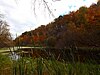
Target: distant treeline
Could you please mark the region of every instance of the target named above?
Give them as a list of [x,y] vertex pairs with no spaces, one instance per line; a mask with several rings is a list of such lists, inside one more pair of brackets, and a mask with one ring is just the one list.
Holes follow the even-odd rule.
[[14,40],[14,41],[16,45],[31,46],[41,46],[58,47],[63,47],[61,48],[74,46],[81,47],[85,46],[89,47],[88,46],[100,47],[100,1],[98,1],[97,4],[92,4],[89,8],[85,7],[84,6],[79,8],[80,9],[75,12],[70,12],[70,14],[67,14],[63,16],[59,16],[58,18],[54,19],[54,21],[46,25],[42,25],[34,30],[27,32],[22,33],[22,35],[21,35]]

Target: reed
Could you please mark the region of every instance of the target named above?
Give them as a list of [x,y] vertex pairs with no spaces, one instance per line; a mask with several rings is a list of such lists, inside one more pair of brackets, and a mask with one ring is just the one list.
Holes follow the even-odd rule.
[[100,64],[84,63],[76,62],[78,63],[69,63],[64,61],[62,62],[59,61],[54,59],[45,59],[41,57],[38,58],[24,57],[17,60],[12,60],[8,57],[4,55],[0,55],[0,75],[99,75],[100,73]]

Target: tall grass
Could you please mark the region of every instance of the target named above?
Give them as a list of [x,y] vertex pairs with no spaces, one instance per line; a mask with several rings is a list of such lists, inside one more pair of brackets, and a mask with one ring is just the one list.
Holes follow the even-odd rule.
[[17,60],[13,60],[6,56],[2,55],[0,55],[0,75],[100,75],[100,66],[99,64],[85,63],[75,62],[77,63],[69,63],[64,61],[62,62],[58,61],[54,59],[45,59],[41,57],[37,58],[25,57],[23,57]]
[[12,71],[12,62],[8,56],[4,55],[1,55],[0,53],[0,75],[11,75]]

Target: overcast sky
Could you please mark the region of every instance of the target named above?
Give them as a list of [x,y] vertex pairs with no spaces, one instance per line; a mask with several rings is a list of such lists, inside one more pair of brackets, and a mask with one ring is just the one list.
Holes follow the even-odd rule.
[[42,2],[38,2],[41,1],[42,0],[36,0],[37,2],[35,3],[36,5],[36,9],[35,7],[36,16],[34,13],[33,8],[34,10],[33,5],[34,7],[33,2],[34,0],[33,1],[31,0],[0,0],[0,13],[1,13],[5,15],[6,22],[7,21],[10,26],[10,31],[12,34],[14,38],[16,34],[19,35],[24,32],[27,31],[34,29],[41,25],[45,25],[52,21],[53,21],[53,19],[58,17],[59,15],[63,15],[69,13],[70,11],[74,11],[78,9],[80,8],[78,7],[85,6],[89,7],[92,3],[96,3],[98,1],[96,0],[60,0],[52,2],[52,0],[47,0],[46,0],[55,17],[49,16],[51,15],[47,13],[49,13],[47,9],[45,9]]

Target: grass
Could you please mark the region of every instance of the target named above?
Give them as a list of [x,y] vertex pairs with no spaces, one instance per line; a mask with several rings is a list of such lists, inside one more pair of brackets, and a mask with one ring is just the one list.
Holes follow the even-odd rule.
[[[77,62],[69,62],[62,60],[64,61],[60,61],[56,60],[52,55],[52,57],[48,59],[48,58],[46,59],[41,57],[41,56],[37,58],[27,57],[22,57],[16,60],[14,60],[7,55],[4,55],[0,54],[0,75],[100,75],[100,64],[96,64],[95,61],[91,60],[88,60],[88,61],[84,63],[79,61]],[[4,49],[0,49],[0,51],[1,53],[9,50]],[[72,54],[71,54],[72,56],[74,55]]]
[[0,75],[10,75],[12,71],[11,68],[12,70],[12,62],[8,56],[4,55],[0,55]]
[[64,61],[62,62],[58,61],[54,59],[45,59],[41,57],[37,58],[33,58],[29,57],[30,58],[26,57],[23,57],[17,60],[13,60],[8,57],[9,56],[4,55],[0,55],[0,75],[99,75],[100,73],[100,66],[99,64],[85,63],[75,62],[77,63],[69,63]]

